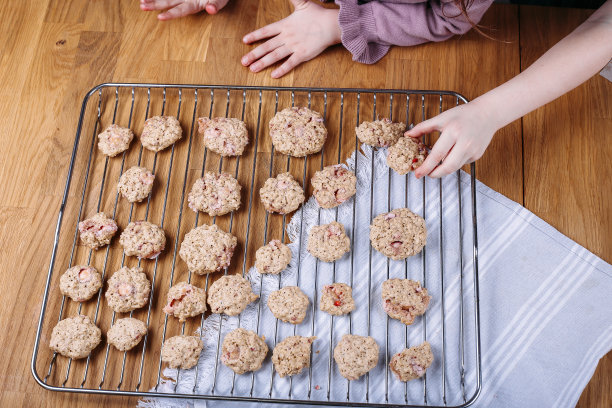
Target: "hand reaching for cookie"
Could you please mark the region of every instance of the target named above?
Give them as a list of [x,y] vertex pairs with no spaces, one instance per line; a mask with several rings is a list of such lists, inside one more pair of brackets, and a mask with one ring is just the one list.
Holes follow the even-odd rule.
[[165,10],[157,16],[159,20],[168,20],[186,16],[192,14],[205,10],[209,14],[215,14],[225,6],[229,0],[140,0],[140,8],[144,11]]
[[444,176],[457,170],[465,164],[470,163],[481,157],[489,144],[495,132],[498,128],[488,116],[487,110],[480,108],[473,102],[453,108],[435,117],[420,123],[404,134],[416,138],[435,131],[441,132],[440,136],[434,145],[428,157],[415,171],[415,176],[419,178],[428,175],[435,178]]
[[271,65],[285,58],[289,57],[281,66],[272,72],[271,77],[280,78],[298,65],[315,57],[328,47],[341,42],[341,34],[338,19],[338,9],[327,9],[308,0],[290,0],[295,9],[292,14],[281,20],[263,27],[244,36],[243,42],[249,44],[264,39],[269,39],[242,57],[241,62],[244,66],[248,66],[252,72],[258,72]]

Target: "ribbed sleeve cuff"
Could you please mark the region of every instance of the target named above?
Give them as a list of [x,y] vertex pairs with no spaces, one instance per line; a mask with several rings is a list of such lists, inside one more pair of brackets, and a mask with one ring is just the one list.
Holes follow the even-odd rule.
[[360,6],[356,2],[348,1],[339,2],[340,8],[338,20],[341,31],[341,41],[344,46],[352,55],[354,61],[367,64],[373,64],[382,58],[388,51],[391,46],[377,43],[376,25],[372,8],[369,3]]

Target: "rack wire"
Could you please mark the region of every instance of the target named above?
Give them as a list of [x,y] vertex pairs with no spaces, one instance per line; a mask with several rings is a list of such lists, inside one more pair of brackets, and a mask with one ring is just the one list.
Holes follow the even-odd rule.
[[[251,373],[250,393],[235,395],[236,374],[229,393],[216,389],[223,318],[219,318],[217,344],[204,346],[215,348],[214,377],[209,392],[198,389],[198,370],[191,393],[158,392],[163,375],[160,349],[169,332],[181,334],[204,328],[205,316],[180,324],[162,313],[163,299],[159,297],[179,278],[195,279],[177,259],[178,246],[187,231],[204,223],[217,223],[238,238],[239,246],[230,265],[222,274],[241,273],[243,277],[254,262],[254,252],[274,235],[287,242],[286,227],[291,216],[271,215],[264,210],[255,193],[267,177],[288,170],[310,193],[309,178],[326,165],[339,163],[352,152],[355,156],[355,169],[366,164],[359,161],[360,146],[357,137],[349,137],[362,118],[375,119],[381,115],[411,124],[468,101],[456,92],[420,90],[293,88],[274,87],[107,83],[98,85],[88,92],[83,101],[56,226],[53,245],[31,364],[32,373],[36,381],[47,390],[80,393],[345,406],[470,406],[479,395],[481,386],[478,292],[478,249],[474,163],[470,167],[470,220],[463,220],[462,183],[459,173],[457,179],[458,228],[461,233],[457,243],[460,260],[458,274],[459,329],[456,350],[447,347],[445,295],[449,289],[445,282],[449,275],[444,262],[443,189],[442,179],[438,184],[439,246],[424,248],[421,255],[421,280],[424,287],[428,285],[427,251],[438,251],[441,259],[438,273],[440,285],[440,331],[440,365],[435,374],[440,375],[441,388],[432,399],[428,384],[429,371],[421,380],[422,396],[414,396],[404,383],[404,401],[389,401],[389,370],[384,371],[384,399],[370,400],[370,372],[359,380],[365,382],[365,404],[351,397],[351,382],[346,381],[346,399],[332,399],[333,363],[331,349],[327,357],[312,352],[310,368],[296,378],[290,376],[287,396],[281,398],[273,393],[275,374],[269,363],[267,396],[255,394],[255,373]],[[148,330],[142,342],[132,351],[120,352],[107,345],[97,347],[85,360],[66,359],[50,351],[47,346],[52,328],[59,320],[78,313],[88,314],[104,333],[116,319],[116,313],[101,305],[102,288],[93,301],[75,303],[60,294],[58,288],[59,276],[67,268],[77,264],[97,266],[104,279],[111,270],[133,263],[144,268],[152,283],[148,306],[128,314],[146,322]],[[167,250],[158,259],[139,261],[127,258],[115,239],[111,245],[96,251],[77,245],[78,221],[98,211],[108,212],[122,227],[136,218],[158,223],[167,233]],[[330,135],[321,152],[304,158],[292,158],[275,152],[266,130],[268,121],[278,110],[289,106],[306,106],[322,112]],[[187,131],[183,139],[164,151],[155,153],[144,150],[137,140],[120,157],[110,158],[101,155],[95,147],[97,134],[112,122],[129,127],[138,135],[147,117],[174,114]],[[207,171],[230,171],[244,188],[242,202],[247,204],[228,216],[214,217],[186,211],[185,190]],[[239,117],[247,123],[252,143],[241,157],[225,159],[207,151],[193,131],[200,116]],[[114,183],[129,164],[149,167],[156,176],[154,191],[143,204],[128,204],[120,198]],[[326,357],[327,377],[326,397],[313,399],[313,362]],[[356,319],[367,319],[367,331],[370,335],[373,291],[371,287],[373,250],[369,247],[368,316],[350,314],[346,317],[350,334]],[[403,336],[406,348],[409,343],[409,327],[399,331],[392,328],[387,317],[385,333],[386,343],[381,346],[386,368],[390,360],[389,336]],[[315,284],[309,317],[310,335],[316,335],[317,294],[320,268],[318,260],[314,267]],[[373,153],[370,161],[369,218],[373,219],[375,165]],[[298,380],[308,384],[307,398],[293,398],[293,384]],[[351,249],[355,244],[357,199],[352,199]],[[392,194],[402,193],[392,189],[392,176],[389,170],[387,180],[387,211],[391,210]],[[427,186],[432,186],[422,180],[422,216],[427,220]],[[336,317],[329,315],[329,345],[334,344],[338,337],[334,330]],[[354,285],[355,255],[352,250],[348,270],[350,286]],[[426,313],[421,320],[422,341],[430,339]],[[460,400],[449,405],[447,387],[459,392]],[[405,176],[403,196],[406,208],[409,204],[409,176]],[[202,277],[206,291],[220,273]],[[471,268],[464,270],[464,250],[471,250]],[[298,249],[303,247],[303,210],[301,213]],[[259,334],[263,309],[259,299],[256,327]],[[276,319],[271,348],[278,342],[279,324]],[[455,353],[459,364],[447,365],[447,353]],[[301,249],[297,261],[297,286],[301,278]],[[386,278],[390,278],[390,260],[386,259]],[[404,277],[409,278],[408,261],[404,261]],[[332,280],[336,281],[337,265],[332,264]],[[448,371],[461,379],[453,385]],[[283,286],[283,277],[278,275],[278,289]],[[472,287],[464,287],[468,273]],[[175,389],[182,380],[179,369]],[[427,140],[430,144],[436,135],[429,135]],[[321,223],[321,208],[316,216]],[[338,221],[338,207],[333,218]]]

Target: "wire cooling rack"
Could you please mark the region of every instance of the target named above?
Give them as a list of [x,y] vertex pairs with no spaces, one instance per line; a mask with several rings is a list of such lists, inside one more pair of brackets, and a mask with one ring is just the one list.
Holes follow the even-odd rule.
[[[332,381],[333,366],[331,349],[319,354],[313,350],[310,369],[290,378],[287,395],[273,393],[275,375],[268,358],[265,366],[268,385],[255,384],[255,374],[251,374],[250,393],[234,394],[235,374],[230,391],[219,391],[217,384],[221,327],[215,344],[205,344],[205,348],[216,349],[212,387],[204,392],[197,388],[197,376],[192,392],[159,392],[163,374],[160,352],[163,341],[171,335],[192,332],[204,326],[205,316],[181,324],[162,313],[167,288],[174,282],[185,279],[207,289],[219,273],[200,277],[191,275],[182,261],[177,259],[177,251],[185,233],[202,223],[215,223],[238,238],[239,244],[226,273],[246,273],[254,261],[255,250],[273,236],[287,242],[285,231],[291,216],[269,215],[263,208],[256,193],[268,177],[288,170],[305,188],[308,198],[311,194],[310,177],[323,166],[339,163],[352,153],[359,155],[361,149],[353,129],[362,121],[383,116],[413,124],[467,101],[461,94],[445,91],[301,88],[108,83],[95,86],[83,100],[59,213],[31,364],[32,375],[43,388],[54,391],[101,394],[346,406],[468,406],[477,399],[481,386],[478,291],[477,227],[474,164],[470,165],[469,190],[462,193],[461,175],[457,172],[456,199],[452,205],[458,206],[458,240],[452,244],[460,262],[457,270],[445,269],[443,239],[436,245],[428,245],[417,258],[422,270],[408,276],[408,265],[405,261],[405,277],[420,278],[425,288],[432,273],[440,284],[439,327],[427,327],[428,313],[416,321],[423,339],[412,339],[406,326],[387,324],[386,342],[382,345],[378,366],[383,366],[385,391],[380,399],[371,398],[370,373],[353,382],[345,381],[346,398],[333,398]],[[137,261],[153,283],[148,306],[128,314],[147,323],[148,332],[143,341],[131,351],[121,353],[103,342],[86,359],[74,360],[59,356],[47,347],[52,329],[59,320],[79,313],[89,315],[105,333],[118,316],[102,303],[102,290],[89,302],[75,303],[59,293],[59,275],[73,264],[95,265],[105,279],[123,265],[133,266]],[[139,261],[125,257],[116,237],[110,245],[96,251],[78,245],[78,221],[101,210],[114,217],[122,230],[131,220],[151,220],[167,232],[166,251],[157,259]],[[290,106],[306,106],[323,113],[329,136],[322,152],[303,158],[291,158],[274,152],[268,133],[268,121],[280,109]],[[97,134],[113,122],[131,128],[138,136],[146,118],[157,115],[175,115],[182,123],[184,138],[159,154],[144,150],[136,139],[128,151],[112,159],[102,155],[96,147]],[[410,393],[405,383],[402,401],[389,400],[390,375],[386,368],[390,360],[389,337],[403,336],[407,345],[436,337],[435,363],[423,378],[410,382],[422,391]],[[197,178],[212,170],[232,173],[242,185],[242,208],[223,217],[210,217],[187,209],[186,193]],[[247,123],[251,141],[242,157],[224,159],[205,149],[197,133],[197,118],[204,116],[239,117]],[[148,167],[157,176],[153,192],[143,204],[129,204],[118,196],[115,186],[121,173],[134,164]],[[435,207],[441,219],[444,210],[442,181],[408,179],[407,175],[402,193],[408,204],[409,183],[422,183],[422,214],[427,221],[431,186],[437,186]],[[444,285],[449,276],[460,278],[454,299],[458,301],[458,331],[447,330],[449,288]],[[355,242],[356,206],[369,206],[370,221],[373,214],[374,154],[369,164],[357,160],[355,166],[371,166],[370,203],[352,199],[352,225],[347,225],[353,249]],[[367,294],[368,314],[329,318],[330,345],[341,336],[333,330],[338,319],[346,319],[351,333],[356,321],[367,319],[368,335],[371,327],[372,289]],[[326,393],[313,397],[320,384],[313,384],[313,365],[323,359],[328,368]],[[315,277],[315,291],[310,295],[311,309],[303,324],[314,333],[318,303]],[[428,269],[426,252],[440,252],[439,270]],[[296,398],[293,392],[295,381],[308,388],[307,398]],[[302,273],[319,274],[319,261],[313,271],[300,271],[301,259],[297,261],[297,284]],[[271,350],[279,339],[277,319],[272,338],[266,338]],[[260,298],[257,307],[257,330],[262,313],[269,313]],[[352,382],[365,390],[365,398],[351,393]],[[353,285],[354,253],[350,255],[350,284]],[[368,284],[372,276],[372,250],[370,246]],[[387,190],[390,198],[392,174],[389,170]],[[439,221],[440,238],[446,227]],[[301,230],[298,247],[304,246]],[[468,196],[470,209],[461,199]],[[386,276],[391,261],[386,260]],[[333,263],[333,278],[338,273]]]

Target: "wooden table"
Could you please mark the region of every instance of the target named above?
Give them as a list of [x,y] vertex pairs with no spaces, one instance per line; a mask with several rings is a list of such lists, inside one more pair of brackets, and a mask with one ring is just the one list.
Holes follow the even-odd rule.
[[[353,63],[348,52],[338,45],[280,80],[271,80],[270,69],[256,75],[239,65],[239,58],[250,49],[239,40],[247,32],[291,13],[289,3],[283,0],[252,1],[236,0],[218,16],[199,15],[160,24],[154,14],[141,12],[136,1],[109,2],[80,0],[48,1],[1,1],[0,39],[0,133],[2,141],[0,217],[0,285],[5,293],[0,299],[0,342],[2,346],[0,370],[0,406],[134,406],[136,399],[68,395],[46,392],[35,383],[30,373],[30,360],[56,219],[82,96],[95,84],[112,81],[303,86],[438,89],[456,90],[471,99],[518,74],[553,44],[586,19],[591,11],[504,5],[494,5],[481,21],[499,41],[487,40],[474,32],[448,42],[393,50],[378,64],[370,66]],[[612,84],[598,75],[574,91],[499,131],[477,168],[478,179],[527,208],[608,262],[612,261],[612,168],[609,163],[612,147],[608,139],[612,131]],[[606,355],[579,401],[579,407],[610,407],[611,401],[612,355]]]

